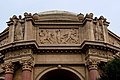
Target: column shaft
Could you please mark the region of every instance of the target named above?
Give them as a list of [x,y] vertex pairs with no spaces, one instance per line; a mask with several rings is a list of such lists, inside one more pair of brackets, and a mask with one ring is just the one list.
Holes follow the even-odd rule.
[[97,70],[90,70],[89,73],[89,80],[98,80],[96,79],[100,77],[97,75],[99,75]]
[[5,80],[13,80],[13,74],[11,73],[6,73],[5,76]]
[[24,70],[22,73],[22,80],[31,80],[31,71],[27,70]]
[[32,66],[32,61],[26,60],[22,62],[22,80],[31,80],[31,76]]
[[97,65],[98,61],[95,59],[89,59],[87,63],[88,63],[88,68],[89,72],[88,70],[89,79],[87,80],[97,80],[99,77],[98,66]]
[[5,80],[13,80],[14,67],[15,66],[11,63],[13,62],[6,62],[8,63],[4,63],[3,66],[3,67],[5,71]]

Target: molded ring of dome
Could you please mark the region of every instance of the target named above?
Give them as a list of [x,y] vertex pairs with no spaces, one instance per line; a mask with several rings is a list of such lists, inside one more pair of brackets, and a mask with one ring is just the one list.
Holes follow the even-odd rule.
[[79,18],[78,20],[77,14],[70,12],[66,11],[62,11],[55,10],[51,11],[47,11],[38,13],[39,17],[39,21],[79,21]]

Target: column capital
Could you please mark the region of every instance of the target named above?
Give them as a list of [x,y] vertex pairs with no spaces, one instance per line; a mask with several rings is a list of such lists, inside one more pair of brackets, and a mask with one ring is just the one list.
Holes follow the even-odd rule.
[[5,73],[14,73],[14,65],[11,61],[9,62],[5,62],[2,66],[2,67],[5,71]]
[[98,68],[97,64],[99,63],[98,59],[96,59],[92,58],[94,59],[90,58],[88,59],[87,59],[86,63],[88,67],[89,70],[97,70]]
[[33,65],[33,60],[29,59],[30,60],[21,60],[22,68],[23,72],[25,70],[27,70],[31,71],[34,64]]

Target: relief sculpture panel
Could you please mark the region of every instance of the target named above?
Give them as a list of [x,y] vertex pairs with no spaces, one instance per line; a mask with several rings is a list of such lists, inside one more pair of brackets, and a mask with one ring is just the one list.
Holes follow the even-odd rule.
[[94,29],[94,32],[95,40],[99,41],[103,41],[104,39],[103,30],[102,26],[96,25]]
[[6,37],[6,38],[0,41],[0,47],[6,45],[8,42],[8,37]]
[[77,44],[78,42],[79,35],[78,34],[78,29],[39,29],[38,38],[38,42],[41,44]]
[[113,37],[109,35],[109,39],[108,37],[109,41],[109,43],[115,46],[120,47],[120,42],[116,39]]
[[15,26],[15,36],[14,37],[15,41],[22,40],[23,40],[24,36],[24,25],[22,24],[18,21]]
[[94,28],[94,36],[96,41],[104,41],[104,30],[103,32],[104,27],[103,29],[104,25],[103,24],[105,20],[103,16],[99,16],[101,17],[97,20],[96,21]]

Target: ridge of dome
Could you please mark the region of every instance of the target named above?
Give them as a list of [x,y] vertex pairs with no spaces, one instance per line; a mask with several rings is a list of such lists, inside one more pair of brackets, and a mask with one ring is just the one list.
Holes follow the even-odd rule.
[[52,10],[50,11],[39,12],[38,15],[43,15],[56,14],[66,14],[75,15],[76,16],[78,14],[71,12],[59,10]]

